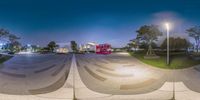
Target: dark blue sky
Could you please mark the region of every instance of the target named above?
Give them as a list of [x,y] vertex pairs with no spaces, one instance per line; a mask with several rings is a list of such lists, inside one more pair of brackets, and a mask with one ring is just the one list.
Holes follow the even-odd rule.
[[199,25],[200,21],[200,1],[198,0],[2,0],[0,3],[0,27],[5,28],[18,35],[22,38],[20,42],[25,43],[45,45],[51,40],[58,42],[68,42],[71,40],[75,40],[79,43],[91,42],[104,43],[111,43],[115,47],[121,46],[125,44],[136,35],[135,31],[142,25],[147,24],[156,24],[161,25],[162,22],[169,20],[177,27],[172,31],[178,35],[183,36],[184,33],[185,28],[194,25]]

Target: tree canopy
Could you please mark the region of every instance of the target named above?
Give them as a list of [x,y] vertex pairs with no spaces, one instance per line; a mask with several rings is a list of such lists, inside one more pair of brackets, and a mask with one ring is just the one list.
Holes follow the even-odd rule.
[[[176,50],[187,49],[188,48],[190,44],[189,41],[186,40],[186,39],[178,37],[177,38],[171,37],[169,39],[169,45],[170,43],[169,47],[170,45],[170,50]],[[167,45],[167,39],[165,39],[161,45],[162,50],[163,49],[166,49]]]
[[0,30],[0,38],[8,36],[10,34],[9,31],[2,28]]
[[147,55],[154,56],[155,54],[152,49],[152,44],[154,40],[155,42],[158,38],[158,36],[162,36],[162,32],[158,29],[158,26],[154,25],[145,25],[143,26],[142,26],[138,29],[140,30],[135,31],[138,33],[136,38],[141,40],[145,42],[147,44],[148,44],[149,47],[148,48]]
[[73,52],[77,52],[78,48],[77,50],[77,45],[76,41],[71,41],[71,50],[72,48]]
[[13,34],[9,34],[8,37],[10,42],[12,43],[17,41],[21,38],[19,37],[17,37],[17,36]]
[[154,25],[146,25],[142,26],[138,29],[140,30],[135,31],[139,34],[137,34],[137,38],[138,38],[147,42],[147,43],[151,42],[155,40],[157,40],[158,36],[162,36],[162,32],[158,29],[158,26]]
[[200,26],[194,26],[196,27],[192,27],[186,30],[186,31],[190,37],[191,37],[195,39],[195,45],[196,43],[195,47],[198,53],[199,49],[198,51],[199,47],[200,41]]
[[0,39],[3,40],[3,39],[7,41],[7,45],[9,50],[13,52],[17,52],[20,51],[21,45],[18,40],[21,38],[16,36],[17,35],[11,34],[8,30],[1,28],[0,29]]
[[55,42],[56,41],[51,41],[50,43],[49,41],[48,47],[51,52],[55,51],[54,50],[57,46]]

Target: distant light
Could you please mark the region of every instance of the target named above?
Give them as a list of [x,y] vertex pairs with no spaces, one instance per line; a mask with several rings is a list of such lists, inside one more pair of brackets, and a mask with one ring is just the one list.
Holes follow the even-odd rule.
[[28,44],[26,45],[29,47],[32,45]]

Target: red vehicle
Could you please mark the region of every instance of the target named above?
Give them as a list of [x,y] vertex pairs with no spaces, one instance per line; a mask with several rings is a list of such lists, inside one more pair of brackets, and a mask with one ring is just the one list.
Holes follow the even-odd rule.
[[111,54],[112,53],[111,50],[111,45],[109,44],[100,44],[96,45],[96,54]]

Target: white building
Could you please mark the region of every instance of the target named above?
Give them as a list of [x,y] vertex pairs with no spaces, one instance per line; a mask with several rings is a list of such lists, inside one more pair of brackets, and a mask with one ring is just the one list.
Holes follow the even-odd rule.
[[56,43],[60,46],[56,48],[55,51],[57,53],[65,53],[72,52],[72,50],[70,46],[70,43]]
[[96,47],[97,43],[93,42],[89,42],[87,43],[83,45],[84,44],[79,45],[79,51],[93,52],[97,51],[96,50]]

